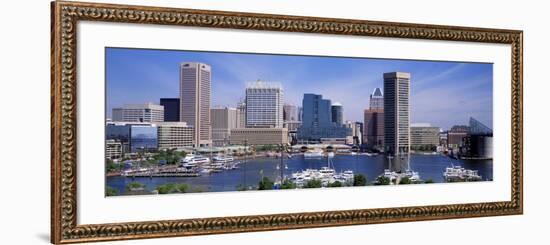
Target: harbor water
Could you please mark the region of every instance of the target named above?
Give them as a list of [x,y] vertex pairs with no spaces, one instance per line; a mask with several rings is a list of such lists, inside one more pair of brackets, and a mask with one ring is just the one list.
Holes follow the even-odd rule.
[[[250,187],[257,186],[262,177],[267,177],[274,181],[280,179],[281,173],[278,167],[282,163],[280,158],[257,157],[241,161],[238,169],[226,170],[217,173],[203,174],[197,177],[135,177],[111,176],[106,178],[106,185],[117,190],[121,193],[125,192],[126,185],[132,182],[139,182],[145,185],[147,191],[155,190],[157,186],[169,183],[186,183],[196,191],[210,192],[235,191],[244,186]],[[445,183],[443,176],[444,169],[452,165],[458,165],[468,169],[477,170],[483,181],[489,181],[493,179],[493,167],[492,160],[472,160],[454,159],[441,155],[432,155],[410,154],[410,169],[419,173],[422,180],[431,180],[436,183]],[[351,170],[356,174],[361,174],[367,177],[368,182],[372,182],[389,167],[388,159],[383,155],[369,156],[368,155],[335,155],[331,160],[331,164],[338,173],[347,170]],[[283,169],[285,178],[295,172],[307,169],[319,169],[327,165],[327,157],[308,159],[301,155],[295,155],[291,158],[283,157],[283,163],[287,167]]]

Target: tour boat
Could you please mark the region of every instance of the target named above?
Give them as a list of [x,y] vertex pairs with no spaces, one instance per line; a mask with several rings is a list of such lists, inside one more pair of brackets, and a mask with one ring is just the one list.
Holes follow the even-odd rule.
[[307,158],[322,158],[324,156],[322,151],[318,150],[319,151],[309,151],[304,153],[304,157]]
[[193,169],[197,167],[197,164],[192,162],[180,162],[180,166],[183,168],[188,169]]
[[478,181],[482,179],[483,178],[479,175],[477,170],[474,170],[466,169],[462,167],[452,165],[454,166],[448,167],[447,167],[443,173],[444,178],[447,182],[460,181]]
[[192,156],[187,156],[179,162],[183,165],[185,164],[190,165],[199,165],[206,164],[210,163],[210,159],[206,157],[199,155],[190,155]]
[[232,156],[226,155],[221,155],[213,157],[213,162],[216,163],[229,163],[234,161],[234,158]]

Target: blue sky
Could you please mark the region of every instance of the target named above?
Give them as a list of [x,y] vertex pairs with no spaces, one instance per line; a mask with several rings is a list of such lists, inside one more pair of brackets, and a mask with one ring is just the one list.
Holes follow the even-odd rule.
[[279,82],[283,85],[285,103],[300,105],[304,93],[320,93],[325,98],[344,104],[344,120],[363,121],[363,110],[368,107],[369,96],[376,87],[383,88],[383,73],[397,71],[411,73],[411,123],[427,123],[447,129],[456,124],[467,124],[470,115],[492,128],[492,90],[492,64],[378,59],[306,56],[229,53],[112,48],[106,48],[106,71],[107,113],[110,117],[112,108],[126,104],[151,102],[159,104],[159,98],[168,97],[177,97],[179,88],[179,63],[191,61],[202,62],[212,66],[212,107],[217,105],[235,107],[240,98],[244,98],[246,83],[258,80]]

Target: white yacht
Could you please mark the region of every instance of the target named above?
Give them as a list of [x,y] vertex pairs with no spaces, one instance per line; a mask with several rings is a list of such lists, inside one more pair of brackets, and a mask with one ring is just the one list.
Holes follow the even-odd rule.
[[317,180],[321,181],[321,187],[327,187],[328,185],[338,181],[346,185],[352,185],[354,180],[354,174],[352,170],[347,170],[341,173],[337,173],[332,164],[332,158],[328,156],[327,161],[327,166],[323,167],[319,169],[308,169],[296,172],[291,175],[290,181],[294,182],[298,187],[304,187],[302,186],[311,180]]
[[197,167],[197,164],[196,163],[186,162],[181,162],[180,160],[180,165],[182,168],[189,169],[193,169]]
[[325,175],[334,175],[336,171],[334,169],[327,167],[322,167],[319,171],[320,174]]
[[405,178],[405,177],[409,179],[410,181],[415,182],[421,181],[421,179],[419,173],[411,170],[410,169],[405,171],[406,172],[398,172],[392,171],[388,169],[384,169],[384,173],[379,176],[383,176],[389,179],[391,184],[392,184],[398,179]]
[[[401,172],[392,171],[389,169],[384,169],[384,173],[379,176],[382,176],[387,178],[390,180],[390,184],[394,184],[402,178],[407,178],[411,181],[413,182],[417,182],[421,181],[421,178],[418,172],[414,171],[410,168],[410,160],[408,160],[407,163],[408,167],[406,168],[408,169],[403,172],[399,171]],[[393,156],[388,156],[388,158],[390,167],[390,169],[392,164],[391,161],[393,158]]]
[[342,183],[353,184],[354,180],[354,172],[351,170],[347,170],[343,172],[334,176],[335,180],[340,182]]
[[317,180],[321,181],[321,186],[325,187],[337,181],[341,182],[341,183],[350,185],[353,184],[354,178],[354,174],[352,170],[347,170],[341,173],[337,173],[334,169],[326,167],[322,167],[321,169],[308,169],[293,173],[291,176],[290,180],[295,183],[299,187],[304,187],[302,186],[311,180]]
[[419,173],[411,170],[409,169],[410,170],[406,170],[404,174],[404,177],[408,177],[411,181],[416,182],[421,180],[420,177]]
[[322,158],[324,156],[322,151],[320,150],[316,150],[314,151],[308,151],[304,153],[304,157],[307,158]]
[[220,162],[214,162],[210,164],[206,167],[204,168],[208,168],[212,171],[210,172],[219,172],[223,171],[225,164]]
[[195,155],[192,154],[188,155],[183,159],[179,162],[184,166],[186,165],[189,166],[206,164],[210,163],[210,159],[206,157],[199,155]]
[[233,162],[234,160],[234,158],[232,156],[228,155],[219,155],[214,157],[213,158],[213,162],[216,163],[224,163],[222,164]]
[[483,178],[479,175],[477,170],[474,170],[466,169],[462,167],[452,165],[454,166],[448,167],[447,167],[443,173],[444,177],[447,182],[466,181],[479,181]]
[[380,176],[383,176],[389,179],[390,181],[390,183],[394,183],[394,181],[398,178],[398,174],[396,172],[392,171],[389,169],[384,169],[384,173]]

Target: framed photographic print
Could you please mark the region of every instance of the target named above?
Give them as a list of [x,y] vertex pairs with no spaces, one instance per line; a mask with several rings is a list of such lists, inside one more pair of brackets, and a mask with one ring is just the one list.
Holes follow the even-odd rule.
[[52,92],[52,182],[51,243],[67,243],[366,224],[519,214],[523,211],[522,180],[522,31],[510,30],[216,11],[90,3],[56,1],[51,3],[52,19]]

